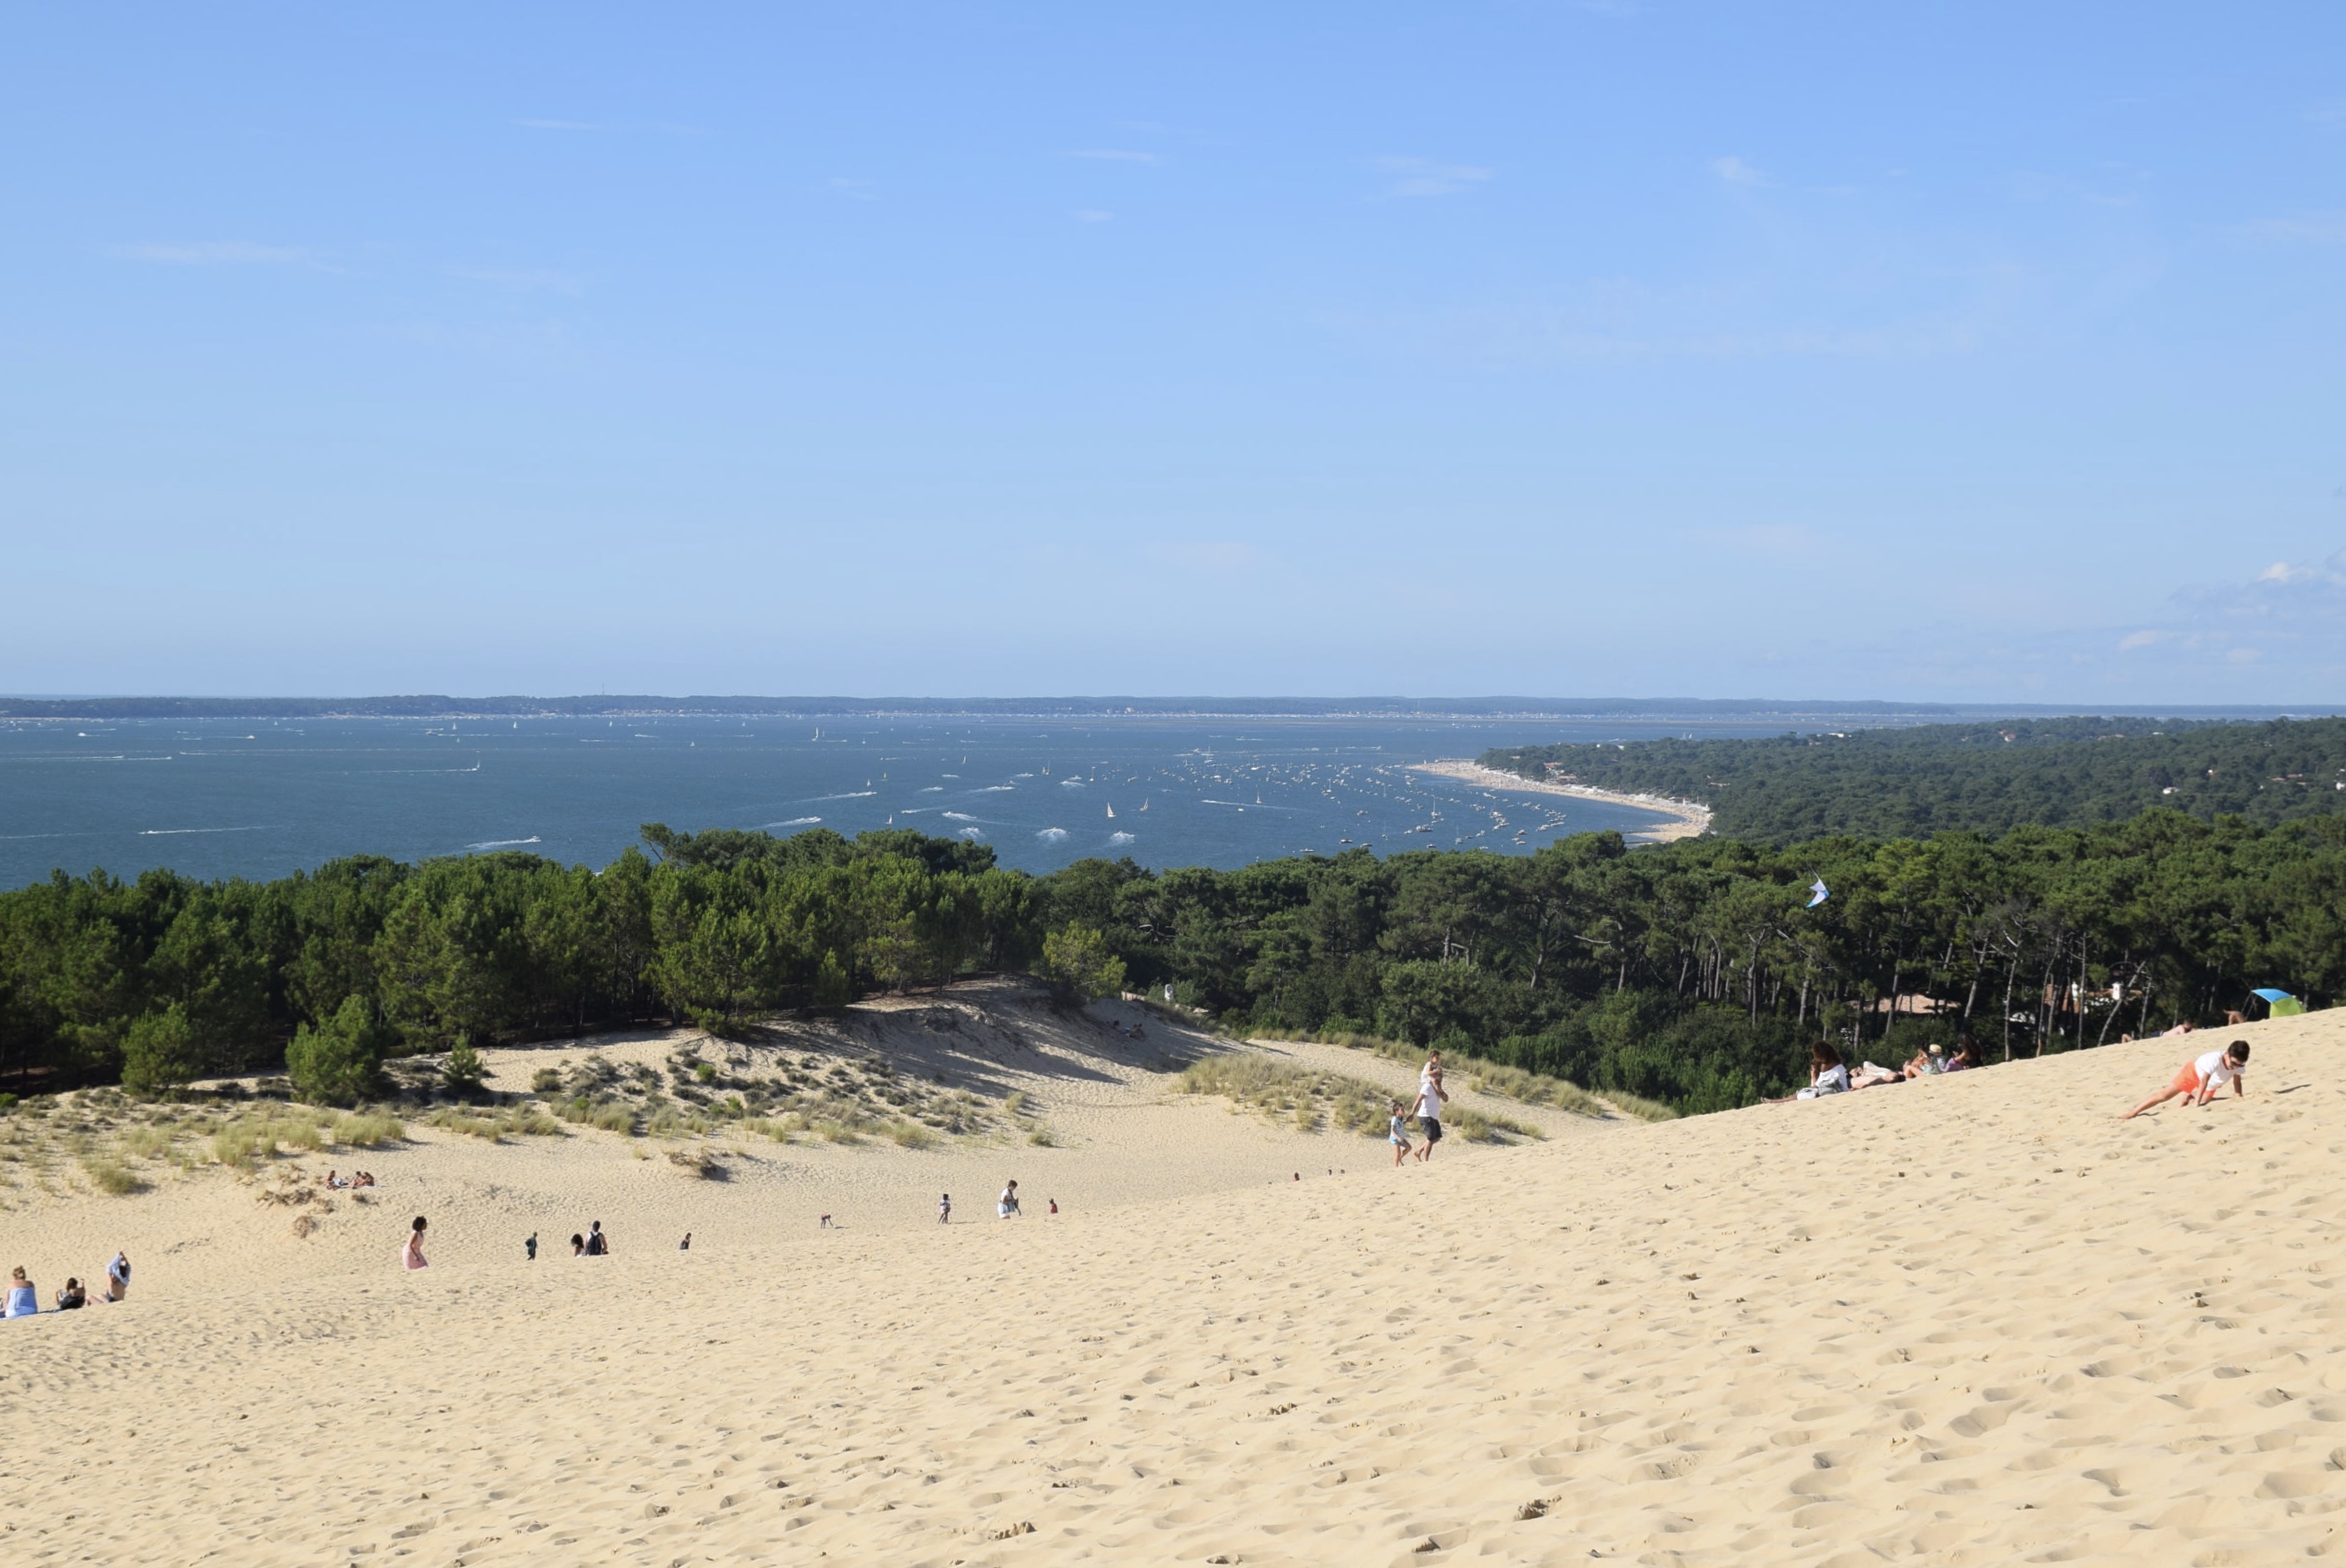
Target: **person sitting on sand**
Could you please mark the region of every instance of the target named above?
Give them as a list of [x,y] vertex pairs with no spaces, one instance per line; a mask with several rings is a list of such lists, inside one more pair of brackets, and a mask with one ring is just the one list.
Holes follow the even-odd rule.
[[691,1232],[686,1232],[679,1244],[679,1251],[688,1251],[691,1244]]
[[1047,1211],[1050,1215],[1057,1215],[1059,1209],[1055,1197],[1048,1199]]
[[0,1310],[0,1318],[12,1319],[38,1314],[37,1293],[24,1267],[18,1266],[13,1269],[6,1298],[5,1310]]
[[1810,1084],[1791,1095],[1770,1098],[1767,1103],[1785,1103],[1791,1100],[1807,1100],[1846,1092],[1851,1088],[1850,1074],[1837,1048],[1828,1041],[1820,1041],[1811,1046]]
[[1022,1214],[1015,1178],[1009,1180],[998,1200],[997,1217],[1004,1219]]
[[1408,1135],[1403,1103],[1397,1099],[1390,1102],[1389,1141],[1394,1148],[1394,1166],[1399,1167],[1413,1150],[1413,1145]]
[[2163,1091],[2145,1100],[2121,1119],[2131,1119],[2180,1095],[2188,1103],[2205,1107],[2227,1082],[2234,1085],[2236,1097],[2245,1096],[2244,1072],[2251,1050],[2247,1041],[2235,1041],[2223,1050],[2206,1053],[2185,1065]]
[[107,1283],[105,1299],[110,1302],[120,1302],[126,1298],[131,1273],[131,1266],[126,1253],[119,1250],[106,1269]]
[[403,1268],[411,1271],[428,1268],[428,1262],[423,1251],[423,1243],[427,1226],[426,1217],[418,1215],[413,1220],[411,1230],[403,1247],[402,1261]]
[[1967,1035],[1960,1039],[1953,1057],[1945,1064],[1943,1071],[1948,1073],[1971,1070],[1982,1065],[1976,1043]]
[[600,1221],[592,1221],[586,1240],[586,1256],[597,1257],[607,1256],[609,1251],[607,1240],[601,1229]]
[[83,1308],[87,1303],[87,1294],[77,1278],[69,1278],[66,1287],[56,1294],[56,1309],[59,1311]]
[[1941,1046],[1933,1042],[1919,1052],[1903,1065],[1903,1075],[1910,1081],[1923,1077],[1940,1074],[1944,1069],[1944,1059]]
[[586,1255],[585,1238],[575,1232],[570,1240],[573,1258],[582,1257]]

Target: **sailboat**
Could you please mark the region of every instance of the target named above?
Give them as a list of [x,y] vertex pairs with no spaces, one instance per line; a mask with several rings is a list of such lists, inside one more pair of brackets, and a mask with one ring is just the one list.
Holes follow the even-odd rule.
[[1108,820],[1114,820],[1116,816],[1111,803],[1107,808],[1107,816]]
[[1148,800],[1145,797],[1143,804],[1139,810],[1145,813],[1148,809]]

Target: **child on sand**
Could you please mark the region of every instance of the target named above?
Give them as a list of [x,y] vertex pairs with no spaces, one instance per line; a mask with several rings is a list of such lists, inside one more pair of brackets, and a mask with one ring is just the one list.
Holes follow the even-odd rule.
[[1414,1148],[1408,1135],[1403,1104],[1396,1098],[1390,1103],[1389,1139],[1394,1149],[1394,1166],[1400,1166]]
[[1016,1179],[1010,1179],[1000,1196],[997,1208],[998,1217],[1006,1218],[1021,1214]]
[[403,1248],[402,1260],[403,1268],[411,1271],[429,1267],[423,1250],[423,1243],[428,1222],[424,1217],[419,1216],[413,1219],[411,1231]]
[[2121,1119],[2130,1119],[2180,1095],[2189,1103],[2204,1107],[2227,1082],[2234,1085],[2236,1097],[2245,1096],[2244,1072],[2251,1050],[2247,1041],[2235,1041],[2223,1051],[2205,1053],[2184,1066],[2166,1089],[2145,1100]]
[[949,1224],[952,1205],[949,1193],[941,1194],[938,1216],[940,1224]]

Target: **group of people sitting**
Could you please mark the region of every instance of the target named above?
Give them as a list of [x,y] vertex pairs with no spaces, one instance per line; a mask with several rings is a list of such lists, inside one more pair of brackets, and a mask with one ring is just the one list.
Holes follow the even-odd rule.
[[1866,1060],[1853,1072],[1836,1045],[1821,1039],[1812,1046],[1809,1085],[1790,1095],[1772,1098],[1769,1103],[1812,1099],[1831,1095],[1973,1069],[1982,1065],[1976,1044],[1967,1035],[1960,1038],[1952,1055],[1935,1043],[1927,1045],[1900,1067],[1888,1067]]
[[[39,1315],[38,1294],[24,1266],[13,1268],[0,1318],[12,1319]],[[119,1250],[106,1268],[107,1286],[99,1299],[117,1303],[127,1298],[131,1268],[126,1254]],[[68,1278],[65,1287],[56,1293],[53,1311],[76,1310],[86,1306],[90,1298],[78,1278]]]
[[330,1170],[321,1180],[321,1185],[332,1189],[348,1189],[373,1187],[377,1183],[373,1174],[362,1171],[354,1171],[349,1178],[342,1177],[337,1171]]
[[1146,1040],[1145,1025],[1135,1023],[1128,1027],[1120,1021],[1111,1021],[1111,1026],[1119,1035],[1135,1040]]

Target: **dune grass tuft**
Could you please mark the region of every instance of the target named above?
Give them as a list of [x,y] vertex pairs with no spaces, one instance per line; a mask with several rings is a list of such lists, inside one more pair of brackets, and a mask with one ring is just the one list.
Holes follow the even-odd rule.
[[1375,1085],[1348,1076],[1246,1053],[1207,1057],[1187,1067],[1175,1083],[1183,1094],[1217,1095],[1269,1116],[1289,1118],[1299,1130],[1318,1131],[1324,1125],[1372,1136],[1385,1126],[1384,1103],[1392,1097]]
[[116,1161],[97,1157],[83,1160],[83,1169],[94,1186],[100,1191],[112,1196],[127,1196],[142,1190],[147,1184],[127,1166]]

